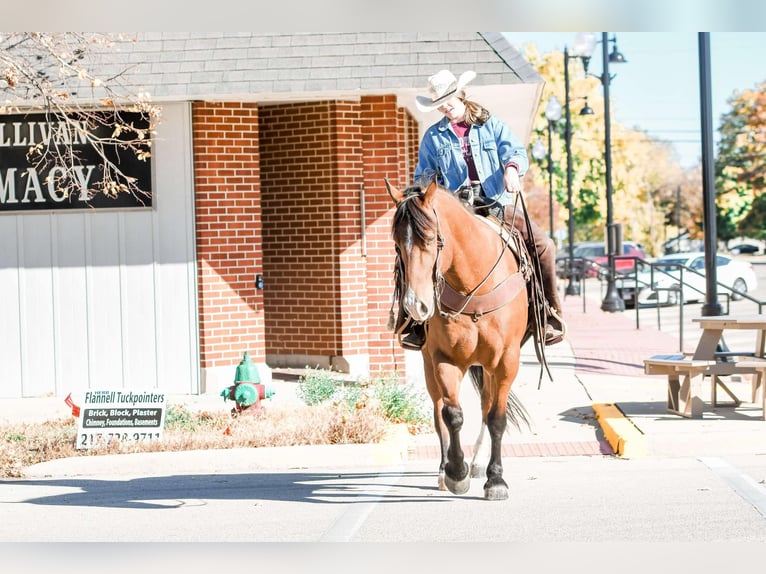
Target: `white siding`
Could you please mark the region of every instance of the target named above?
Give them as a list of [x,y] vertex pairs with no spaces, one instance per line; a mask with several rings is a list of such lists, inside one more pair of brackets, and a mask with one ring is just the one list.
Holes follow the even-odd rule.
[[92,388],[158,388],[170,393],[199,393],[199,365],[190,116],[189,104],[166,104],[154,148],[154,207],[148,210],[59,212],[0,216],[0,397],[25,397],[51,394],[62,396]]

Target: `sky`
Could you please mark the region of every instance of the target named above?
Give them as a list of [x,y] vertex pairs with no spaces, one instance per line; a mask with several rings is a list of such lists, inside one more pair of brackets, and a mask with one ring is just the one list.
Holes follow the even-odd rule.
[[[613,78],[609,86],[611,99],[611,118],[628,128],[638,127],[654,137],[672,142],[678,151],[682,166],[691,167],[700,163],[701,151],[700,86],[698,32],[617,32],[616,36],[618,49],[626,57],[627,63],[609,65],[609,71]],[[716,140],[721,115],[731,109],[727,102],[735,90],[747,90],[766,80],[766,66],[762,63],[766,50],[766,32],[710,32],[710,63],[713,129]],[[507,39],[521,50],[528,43],[534,43],[542,54],[572,46],[576,32],[518,32],[506,32]],[[599,41],[592,57],[588,72],[600,75],[603,70],[601,52],[602,48]],[[570,74],[581,73],[581,67],[570,61]],[[600,41],[602,32],[595,32]]]

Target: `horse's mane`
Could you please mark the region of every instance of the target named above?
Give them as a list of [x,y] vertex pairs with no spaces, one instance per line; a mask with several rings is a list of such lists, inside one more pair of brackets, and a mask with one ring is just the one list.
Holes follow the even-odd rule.
[[[427,242],[434,239],[434,232],[435,222],[433,213],[425,210],[422,201],[411,201],[414,197],[422,198],[426,190],[421,185],[413,185],[403,190],[404,199],[397,205],[392,224],[392,236],[396,238],[397,230],[409,227],[412,231],[415,243],[421,247]],[[446,189],[439,187],[438,190],[442,196],[454,201],[468,213],[472,213],[467,206]]]

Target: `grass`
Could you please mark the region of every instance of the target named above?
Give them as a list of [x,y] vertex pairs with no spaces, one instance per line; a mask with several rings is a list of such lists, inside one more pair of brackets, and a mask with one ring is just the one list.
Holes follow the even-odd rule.
[[305,404],[265,404],[262,409],[249,409],[241,413],[193,411],[182,405],[169,404],[167,408],[163,441],[136,443],[114,442],[87,450],[76,450],[75,445],[77,420],[73,417],[35,423],[0,424],[0,478],[23,477],[25,467],[60,458],[143,452],[330,444],[362,444],[378,442],[390,424],[406,424],[412,434],[431,431],[429,411],[421,394],[408,385],[398,382],[394,376],[360,384],[345,384],[334,379],[331,372],[316,370],[307,372],[299,383],[298,394]]

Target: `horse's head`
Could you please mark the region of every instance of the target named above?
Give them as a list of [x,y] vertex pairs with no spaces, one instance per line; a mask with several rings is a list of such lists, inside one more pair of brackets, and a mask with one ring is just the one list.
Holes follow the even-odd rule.
[[420,322],[425,321],[433,315],[435,310],[435,285],[438,272],[438,259],[441,246],[437,217],[433,205],[436,194],[437,185],[433,182],[424,190],[418,186],[410,187],[402,191],[386,182],[387,190],[397,207],[394,215],[392,227],[392,238],[396,245],[402,266],[402,283],[400,287],[401,304],[413,319]]

